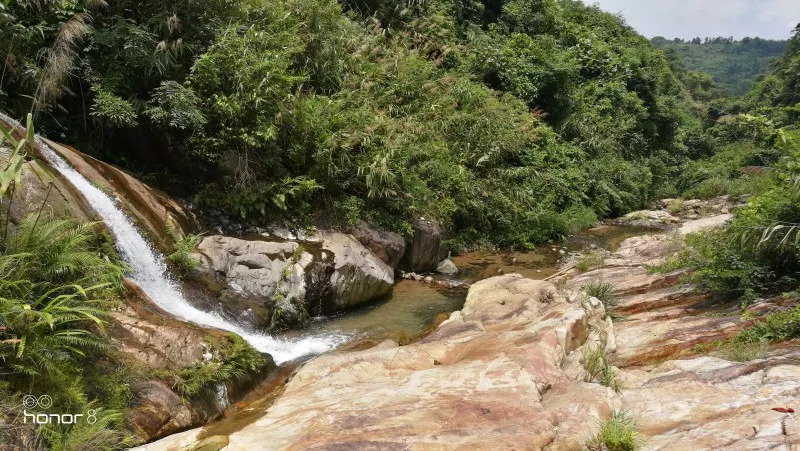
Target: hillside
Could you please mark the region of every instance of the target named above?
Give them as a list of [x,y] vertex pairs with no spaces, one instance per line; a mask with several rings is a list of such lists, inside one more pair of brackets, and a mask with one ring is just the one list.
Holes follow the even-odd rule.
[[[684,138],[698,129],[680,95],[681,87],[661,52],[617,17],[577,1],[508,1],[496,9],[478,2],[430,1],[399,7],[393,2],[280,0],[238,3],[216,0],[199,9],[194,3],[186,11],[156,2],[128,2],[130,7],[86,9],[81,2],[42,5],[43,11],[13,8],[15,22],[4,30],[2,53],[15,62],[2,80],[0,106],[20,118],[29,108],[39,111],[38,129],[139,173],[207,208],[252,225],[284,219],[310,224],[322,218],[348,222],[361,217],[408,236],[414,214],[438,219],[456,249],[483,245],[528,246],[562,236],[599,218],[639,208],[657,196],[669,194],[670,169],[685,153]],[[42,16],[52,21],[46,28],[39,26]]]
[[710,74],[716,83],[722,87],[730,94],[739,96],[746,93],[758,75],[765,73],[769,70],[771,60],[782,55],[785,50],[787,41],[781,40],[766,40],[759,38],[745,38],[740,41],[720,37],[702,40],[698,38],[690,41],[684,41],[680,39],[670,40],[660,37],[654,37],[650,42],[656,46],[667,51],[674,51],[680,56],[689,70],[701,71]]
[[[765,54],[784,44],[760,40],[687,44],[699,53],[683,62],[677,48],[663,52],[617,16],[575,0],[175,0],[64,1],[0,3],[0,239],[0,449],[121,449],[174,435],[180,446],[149,445],[142,449],[470,448],[633,450],[641,448],[737,449],[800,445],[800,425],[793,418],[800,376],[800,26],[768,71]],[[742,97],[725,96],[709,74],[693,68],[705,59],[717,66],[755,65],[751,51],[762,57],[764,73]],[[68,411],[86,413],[85,422],[61,420]]]

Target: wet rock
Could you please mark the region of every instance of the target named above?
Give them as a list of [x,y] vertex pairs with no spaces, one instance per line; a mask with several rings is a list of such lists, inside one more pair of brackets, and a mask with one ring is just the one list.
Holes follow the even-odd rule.
[[[44,168],[35,161],[31,161],[23,164],[20,185],[16,188],[15,201],[10,204],[9,219],[12,224],[20,224],[29,215],[38,213],[41,209],[44,214],[49,214],[58,217],[70,217],[80,221],[89,221],[94,220],[94,213],[75,189],[68,182],[61,180],[59,176],[49,169]],[[0,163],[5,163],[4,157],[0,154]],[[21,203],[18,199],[25,199]]]
[[356,239],[386,264],[392,268],[396,268],[400,262],[405,252],[406,245],[403,237],[396,233],[385,231],[375,229],[363,221],[358,221],[356,225],[347,231],[356,238]]
[[[108,330],[111,343],[127,359],[137,361],[154,373],[174,373],[216,359],[222,359],[213,343],[228,343],[231,335],[226,332],[204,328],[177,320],[162,311],[130,280],[125,280],[125,301],[122,307],[109,312]],[[265,356],[263,366],[231,379],[220,381],[216,390],[226,395],[221,397],[217,393],[205,392],[190,399],[185,399],[177,394],[164,380],[154,378],[142,381],[133,387],[133,404],[125,412],[126,421],[139,442],[149,441],[192,427],[200,426],[220,416],[230,402],[236,402],[260,380],[274,365],[269,357]]]
[[229,442],[228,437],[223,435],[215,435],[203,439],[194,446],[190,451],[218,451],[228,446]]
[[[256,316],[261,317],[265,322],[258,321],[254,326],[261,327],[289,327],[302,324],[308,319],[309,314],[306,299],[306,273],[314,258],[300,243],[289,241],[254,241],[222,236],[206,236],[199,245],[198,251],[201,263],[197,270],[196,278],[213,280],[223,287],[222,299],[231,315],[250,307],[259,310],[266,309],[266,314]],[[319,260],[332,260],[332,255],[320,255]]]
[[[315,358],[304,365],[286,387],[284,394],[256,421],[229,435],[229,449],[257,449],[268,439],[270,448],[289,449],[334,446],[346,449],[373,447],[384,449],[429,448],[498,449],[578,449],[600,424],[596,419],[609,415],[618,404],[617,396],[605,386],[571,379],[561,365],[567,355],[579,353],[594,325],[604,327],[602,304],[595,306],[569,302],[547,282],[525,279],[518,275],[509,275],[477,282],[470,290],[464,309],[451,315],[429,337],[401,348],[391,343],[363,351],[332,353]],[[152,449],[171,447],[169,439],[152,445]]]
[[436,272],[440,274],[447,275],[454,275],[458,273],[458,267],[452,261],[449,257],[447,259],[443,260],[437,265]]
[[164,383],[160,381],[147,381],[135,388],[134,394],[137,400],[137,405],[126,412],[126,419],[136,436],[143,440],[165,436],[199,423],[193,416],[191,408],[174,392]]
[[199,223],[191,212],[173,199],[136,179],[120,169],[93,158],[65,145],[47,141],[54,150],[87,179],[104,191],[112,193],[126,212],[135,219],[137,224],[162,251],[170,251],[173,245],[173,237],[165,231],[170,230],[172,235],[181,236],[199,229]]
[[414,233],[411,245],[407,247],[401,266],[406,270],[414,272],[429,272],[434,270],[443,256],[441,250],[441,234],[437,220],[423,217],[417,217],[413,223],[413,229]]

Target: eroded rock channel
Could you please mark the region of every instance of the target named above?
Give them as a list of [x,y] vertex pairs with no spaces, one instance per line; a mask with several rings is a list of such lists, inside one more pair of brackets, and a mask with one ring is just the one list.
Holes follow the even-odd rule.
[[[749,324],[737,309],[714,305],[682,282],[681,272],[654,274],[649,268],[673,252],[672,235],[723,225],[728,216],[720,212],[709,217],[680,221],[678,230],[628,238],[591,271],[568,268],[548,275],[549,281],[537,280],[518,274],[503,274],[476,282],[469,289],[465,303],[425,338],[402,347],[390,339],[368,349],[328,353],[302,364],[273,403],[250,411],[248,420],[227,428],[223,419],[218,425],[190,431],[147,445],[143,449],[192,449],[207,445],[230,450],[335,448],[352,449],[581,449],[596,433],[602,419],[623,410],[634,418],[646,449],[763,449],[800,444],[800,425],[792,414],[773,409],[797,402],[800,385],[800,348],[789,344],[771,348],[763,358],[741,363],[699,353],[697,345],[729,337]],[[586,356],[598,348],[607,354],[617,380],[615,387],[605,386],[587,374]],[[598,279],[612,285],[617,302],[613,313],[625,321],[613,321],[602,302],[585,294],[581,288]],[[754,315],[778,307],[766,301],[750,307]],[[532,274],[544,275],[532,266]]]

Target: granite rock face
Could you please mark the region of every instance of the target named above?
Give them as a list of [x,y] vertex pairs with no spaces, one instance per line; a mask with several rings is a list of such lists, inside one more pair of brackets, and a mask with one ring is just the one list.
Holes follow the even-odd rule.
[[442,241],[441,232],[437,221],[429,218],[419,217],[413,221],[413,238],[411,244],[407,248],[401,264],[402,268],[407,271],[420,273],[433,271],[444,255],[442,255],[441,243]]
[[207,285],[215,287],[224,309],[238,320],[250,320],[255,327],[277,329],[300,326],[306,322],[311,314],[327,314],[346,309],[388,294],[394,282],[394,271],[351,235],[333,232],[323,232],[308,240],[288,240],[271,237],[249,240],[223,236],[206,236],[199,245],[197,257],[201,263],[194,277],[205,281]]
[[[333,353],[315,358],[302,367],[287,386],[284,393],[263,417],[229,436],[228,450],[258,449],[269,436],[269,449],[306,449],[325,444],[343,449],[370,447],[384,449],[458,448],[465,449],[504,449],[579,448],[587,438],[597,417],[609,415],[619,403],[618,397],[607,387],[573,378],[567,362],[576,362],[581,346],[594,341],[606,326],[604,308],[600,302],[568,300],[549,283],[508,275],[478,282],[471,288],[464,309],[451,315],[433,334],[419,342],[401,348],[389,341],[366,351]],[[146,449],[169,449],[167,441],[151,445]]]
[[350,228],[349,233],[374,254],[391,268],[397,268],[406,250],[406,243],[402,236],[396,233],[375,229],[363,221],[359,221],[356,225]]
[[[299,369],[281,397],[256,420],[228,435],[228,450],[268,449],[585,449],[603,420],[619,409],[635,420],[643,449],[796,449],[800,444],[800,424],[788,409],[797,409],[800,390],[800,345],[788,342],[749,362],[732,362],[697,347],[729,337],[748,325],[737,305],[717,307],[682,281],[685,270],[667,274],[652,273],[647,268],[676,252],[677,233],[630,238],[596,270],[580,274],[576,269],[561,272],[550,282],[529,280],[517,275],[506,275],[477,282],[470,289],[463,309],[450,315],[430,336],[404,347],[388,341],[368,350],[332,353],[312,359]],[[619,383],[618,391],[613,390],[587,375],[585,353],[601,346]],[[588,297],[581,289],[595,280],[614,284],[615,312],[626,321],[613,321],[598,298]],[[202,428],[173,436],[146,446],[148,450],[181,449],[194,447]],[[705,218],[680,223],[694,231],[722,225],[726,212]],[[783,308],[779,299],[752,305],[749,315],[754,317]]]

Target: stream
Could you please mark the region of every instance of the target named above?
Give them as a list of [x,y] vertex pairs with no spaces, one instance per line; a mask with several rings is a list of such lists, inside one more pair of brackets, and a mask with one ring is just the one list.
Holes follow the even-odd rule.
[[389,339],[404,345],[420,339],[434,328],[451,313],[462,308],[469,285],[483,279],[503,274],[518,273],[530,279],[544,279],[558,272],[563,261],[571,255],[589,249],[614,251],[627,238],[655,232],[647,228],[602,224],[572,236],[562,243],[539,246],[529,251],[507,252],[490,250],[467,253],[451,258],[460,270],[455,276],[435,276],[432,283],[399,279],[394,287],[391,296],[386,299],[368,304],[339,315],[314,318],[307,328],[286,332],[280,337],[287,341],[301,341],[310,337],[337,337],[340,349],[361,349]]
[[[420,339],[429,333],[453,312],[463,307],[469,285],[483,279],[501,274],[518,273],[533,279],[544,279],[558,272],[565,261],[577,253],[589,250],[614,252],[624,240],[631,237],[660,232],[656,229],[602,224],[569,237],[562,243],[539,246],[529,251],[516,252],[484,251],[467,253],[451,258],[459,268],[459,273],[454,277],[436,276],[433,283],[408,280],[398,280],[389,298],[334,316],[315,318],[307,328],[286,332],[279,338],[288,342],[301,341],[309,337],[339,337],[338,350],[348,351],[368,348],[388,339],[404,344]],[[221,418],[203,427],[197,439],[218,435],[229,435],[259,419],[283,392],[285,386],[305,358],[284,363],[263,382],[240,401],[229,407]],[[456,282],[459,286],[446,288],[437,281]]]

